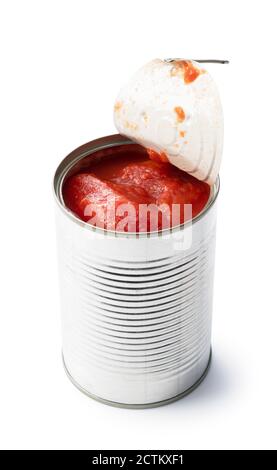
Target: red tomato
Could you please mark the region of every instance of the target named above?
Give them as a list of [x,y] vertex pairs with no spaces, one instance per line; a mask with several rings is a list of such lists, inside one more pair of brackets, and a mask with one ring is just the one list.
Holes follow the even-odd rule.
[[[114,158],[105,159],[98,162],[91,168],[91,172],[81,173],[71,176],[65,183],[63,190],[64,201],[67,207],[83,220],[99,227],[112,230],[133,232],[159,230],[183,223],[191,217],[195,217],[205,206],[209,198],[210,188],[207,184],[198,180],[173,166],[169,163],[149,160],[146,152],[142,157],[141,149],[138,156],[133,145],[132,150],[122,156],[118,155]],[[192,213],[183,208],[186,204],[191,205]]]

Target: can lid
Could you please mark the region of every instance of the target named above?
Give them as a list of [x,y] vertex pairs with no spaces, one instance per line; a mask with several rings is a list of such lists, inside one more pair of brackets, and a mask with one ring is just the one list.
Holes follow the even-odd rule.
[[139,69],[120,91],[116,100],[114,108],[114,121],[117,128],[120,133],[139,143],[150,150],[150,157],[168,161],[179,168],[212,185],[218,176],[223,146],[223,114],[219,94],[215,83],[210,74],[201,66],[199,62],[228,63],[228,61],[218,61],[211,59],[198,61],[179,59],[155,59]]

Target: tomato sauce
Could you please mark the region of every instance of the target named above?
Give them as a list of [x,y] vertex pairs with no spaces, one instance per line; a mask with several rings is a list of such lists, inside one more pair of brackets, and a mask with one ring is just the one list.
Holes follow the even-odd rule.
[[193,81],[197,79],[200,74],[204,73],[204,70],[199,70],[201,69],[196,68],[192,62],[187,60],[175,60],[174,63],[171,73],[172,77],[173,76],[177,74],[181,74],[183,77],[185,83],[188,84],[192,83]]
[[[129,232],[146,232],[168,228],[182,223],[200,213],[207,203],[210,193],[209,185],[178,169],[166,161],[156,161],[150,159],[147,150],[140,146],[131,144],[115,147],[113,151],[109,149],[100,151],[93,154],[93,161],[68,178],[63,186],[63,197],[66,206],[82,220],[96,226],[106,229]],[[153,209],[152,216],[148,210],[150,204]],[[191,205],[191,211],[187,209],[185,205]]]

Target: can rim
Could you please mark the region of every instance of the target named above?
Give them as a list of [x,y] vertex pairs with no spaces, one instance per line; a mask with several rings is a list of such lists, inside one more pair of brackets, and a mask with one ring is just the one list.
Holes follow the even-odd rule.
[[182,224],[169,228],[157,231],[147,232],[125,232],[100,228],[87,223],[80,219],[64,205],[62,197],[62,185],[68,172],[74,165],[85,157],[95,152],[108,148],[115,147],[119,145],[135,144],[137,143],[119,134],[113,134],[111,135],[102,137],[88,142],[78,147],[65,157],[58,166],[54,174],[53,183],[54,196],[57,203],[62,212],[74,222],[88,230],[98,233],[116,237],[133,238],[145,238],[163,236],[182,230],[189,226],[198,222],[210,209],[214,204],[218,195],[220,187],[220,180],[218,175],[215,183],[211,188],[211,193],[208,202],[201,212],[190,220]]
[[206,377],[210,369],[212,361],[212,348],[210,348],[210,353],[207,365],[204,371],[198,380],[190,387],[177,395],[170,398],[159,401],[149,403],[139,404],[134,404],[122,403],[109,400],[100,397],[91,393],[77,382],[70,373],[65,361],[63,351],[62,354],[62,361],[65,372],[71,383],[85,395],[88,397],[106,405],[118,408],[130,409],[137,410],[155,408],[162,406],[168,405],[176,401],[185,397],[194,391],[203,381]]

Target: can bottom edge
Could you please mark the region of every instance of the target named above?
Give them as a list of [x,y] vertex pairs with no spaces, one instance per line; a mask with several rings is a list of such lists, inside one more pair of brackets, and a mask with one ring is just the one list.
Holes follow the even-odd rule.
[[208,363],[206,368],[204,372],[200,378],[189,388],[179,394],[172,397],[168,399],[156,402],[143,404],[128,404],[115,402],[108,400],[102,398],[98,396],[92,394],[80,385],[75,380],[71,375],[67,367],[62,352],[62,358],[63,366],[67,376],[73,385],[83,393],[89,397],[103,404],[119,408],[134,409],[141,409],[154,408],[167,405],[172,403],[188,395],[196,389],[200,385],[207,375],[209,371],[211,365],[212,357],[212,349],[211,349]]

